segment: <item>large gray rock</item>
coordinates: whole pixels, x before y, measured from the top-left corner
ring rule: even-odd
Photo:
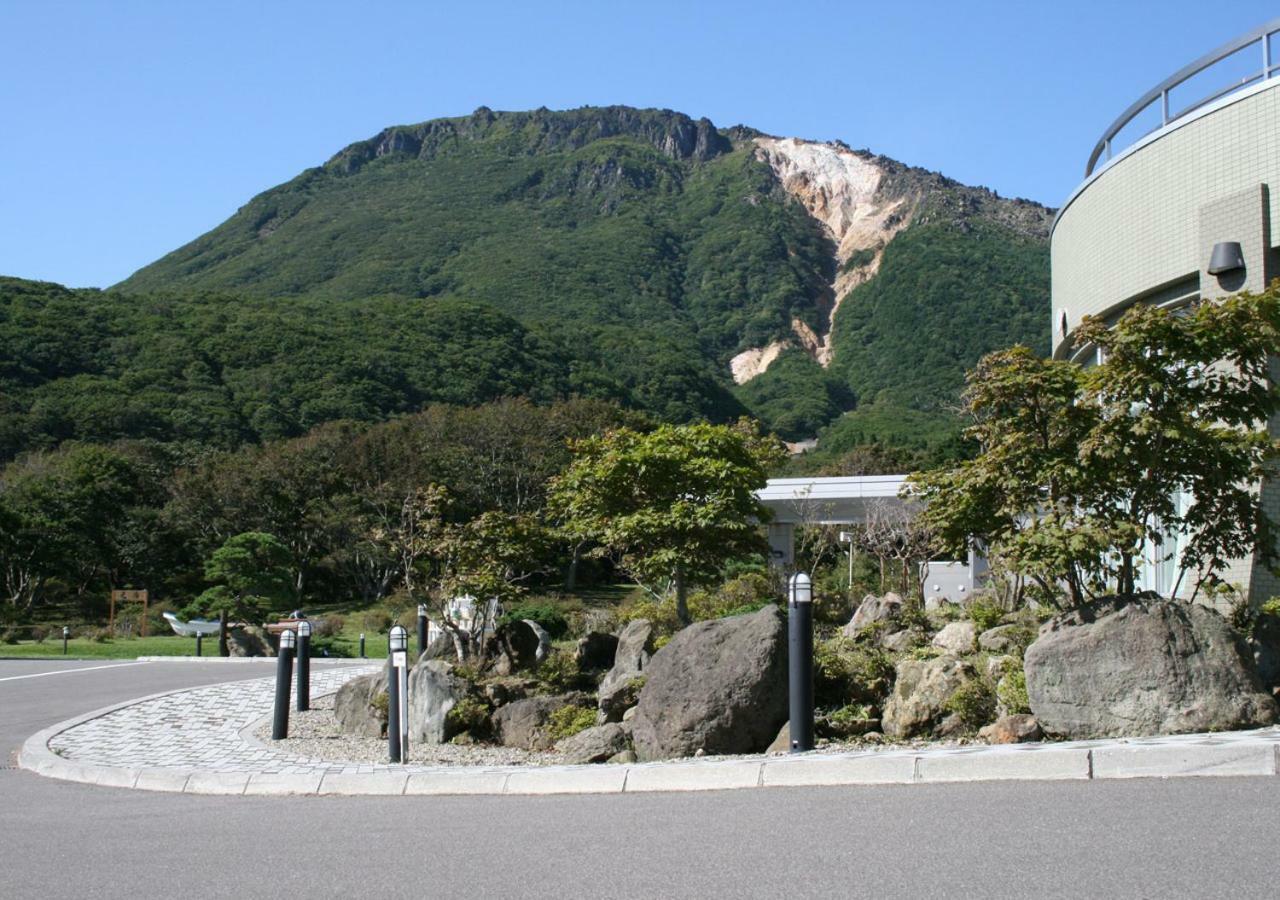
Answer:
[[[1041,627],[1038,638],[1026,651],[1024,664],[1030,708],[1047,734],[1071,738],[1086,738],[1227,730],[1263,726],[1277,721],[1277,703],[1261,689],[1251,659],[1240,638],[1221,615],[1205,607],[1180,601],[1111,599],[1060,615]]]
[[[534,671],[551,652],[551,637],[539,624],[531,620],[518,620],[504,625],[500,633],[501,655],[494,670],[501,675],[512,674],[519,671]]]
[[[786,639],[782,612],[772,604],[754,613],[695,623],[677,634],[652,657],[644,671],[646,679],[632,723],[634,747],[641,761],[694,755],[698,750],[707,753],[743,753],[763,750],[771,743],[787,716]]]
[[[892,652],[906,652],[917,646],[928,642],[928,636],[923,631],[915,629],[906,629],[890,633],[882,636],[880,642],[883,648]]]
[[[932,645],[952,654],[963,655],[974,652],[977,648],[977,636],[975,624],[969,621],[956,621],[948,624],[942,628],[932,640]]]
[[[466,694],[468,684],[454,674],[454,665],[442,660],[425,658],[410,670],[409,679],[408,714],[410,746],[415,743],[438,744],[447,742],[453,735],[447,714]]]
[[[937,658],[923,660],[903,659],[897,663],[894,687],[882,714],[882,730],[889,738],[902,739],[927,733],[941,727],[948,717],[947,702],[962,685],[976,674],[970,665],[953,656],[945,655]]]
[[[898,594],[890,592],[881,597],[869,594],[865,596],[849,622],[841,630],[846,637],[855,637],[867,626],[880,621],[893,622],[901,615],[904,600]]]
[[[981,633],[978,637],[978,647],[989,652],[1003,654],[1016,653],[1023,649],[1029,627],[1018,624],[1008,624],[994,627]]]
[[[385,670],[353,678],[343,684],[336,693],[334,713],[339,728],[346,733],[365,737],[380,738],[386,736],[387,712],[385,698],[387,684]],[[383,701],[379,703],[379,695],[383,695]]]
[[[550,718],[555,711],[566,706],[590,706],[590,697],[580,692],[571,692],[561,695],[532,697],[507,704],[493,713],[491,721],[495,740],[503,745],[522,748],[528,750],[548,750],[555,744],[555,737],[547,732],[547,728]]]
[[[1248,647],[1254,662],[1255,670],[1264,689],[1273,690],[1280,685],[1280,621],[1275,616],[1265,615],[1260,617],[1253,634],[1248,641]]]
[[[575,650],[575,661],[581,671],[609,670],[614,664],[619,638],[615,635],[593,631],[588,633],[578,640]]]
[[[608,723],[603,725],[590,728],[562,740],[555,745],[555,750],[565,756],[565,762],[572,764],[583,764],[604,762],[630,748],[626,730],[618,723]]]
[[[265,629],[254,625],[244,625],[228,629],[227,638],[227,644],[229,655],[233,657],[274,657],[276,654]]]
[[[598,689],[599,723],[621,721],[623,714],[638,701],[638,694],[635,685],[642,676],[653,652],[654,628],[649,620],[639,619],[627,624],[619,634],[612,667],[602,680]]]

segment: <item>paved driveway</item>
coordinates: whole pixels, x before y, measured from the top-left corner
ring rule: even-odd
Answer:
[[[616,897],[732,897],[837,896],[900,897],[1276,897],[1280,878],[1274,837],[1280,829],[1280,777],[775,789],[687,794],[562,797],[198,797],[90,787],[0,770],[0,883],[5,897],[255,896],[278,892],[282,896]],[[0,661],[0,745],[10,752],[35,730],[88,710],[158,691],[268,674],[271,664],[51,663]]]

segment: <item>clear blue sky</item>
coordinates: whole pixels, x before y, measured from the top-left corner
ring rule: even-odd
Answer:
[[[1057,206],[1076,184],[1099,131],[1144,90],[1212,47],[1280,13],[1265,2],[1093,2],[821,2],[817,0],[645,3],[323,2],[84,2],[0,0],[0,273],[82,286],[108,286],[222,221],[249,198],[387,126],[463,114],[482,104],[500,110],[611,104],[669,107],[725,125],[744,123],[773,134],[845,141],[958,179]]]

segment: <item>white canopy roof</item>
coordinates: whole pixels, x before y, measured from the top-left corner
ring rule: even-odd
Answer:
[[[868,509],[877,504],[905,505],[898,494],[906,479],[905,475],[770,479],[765,488],[757,492],[758,499],[774,513],[774,522],[780,524],[853,524],[865,522]]]

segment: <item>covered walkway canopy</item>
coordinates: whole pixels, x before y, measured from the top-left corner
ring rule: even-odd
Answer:
[[[876,508],[916,506],[919,501],[901,498],[900,492],[906,480],[906,475],[794,478],[770,479],[756,497],[774,514],[768,528],[771,564],[790,572],[795,563],[795,530],[797,526],[865,524]],[[972,593],[977,580],[986,569],[985,561],[971,552],[967,561],[932,561],[923,566],[921,574],[927,605],[944,599],[959,603]]]
[[[856,524],[865,523],[868,511],[875,505],[903,505],[899,493],[906,479],[905,475],[797,478],[771,478],[764,489],[757,492],[758,500],[773,512],[773,523],[781,525]]]

